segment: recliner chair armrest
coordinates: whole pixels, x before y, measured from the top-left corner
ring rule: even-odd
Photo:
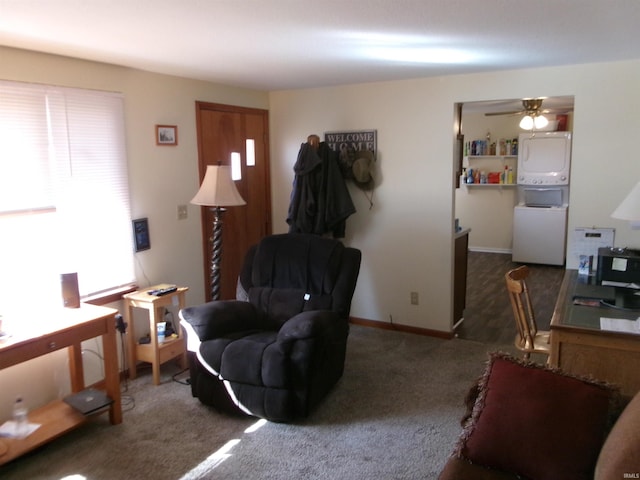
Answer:
[[[256,328],[264,328],[263,314],[257,311],[253,305],[248,302],[233,300],[226,301],[214,301],[180,310],[179,315],[181,319],[190,324],[201,341],[212,339],[234,331],[250,330]]]
[[[284,323],[278,333],[277,341],[282,341],[296,339],[304,339],[318,337],[332,330],[337,322],[346,322],[336,312],[325,310],[313,310],[299,313]]]

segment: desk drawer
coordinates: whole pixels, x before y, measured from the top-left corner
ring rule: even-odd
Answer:
[[[166,341],[158,346],[158,355],[160,364],[164,363],[167,361],[185,353],[185,343],[182,337]],[[137,360],[151,363],[155,362],[153,347],[151,344],[138,344],[136,352]]]
[[[37,337],[11,343],[0,350],[0,369],[2,369],[61,349],[79,343],[84,340],[103,335],[107,332],[106,321],[112,321],[113,315],[106,319],[100,318],[95,320],[74,325],[69,328],[63,329]]]
[[[75,332],[67,331],[48,335],[41,337],[27,340],[15,345],[12,345],[10,349],[3,350],[0,359],[0,369],[5,368],[61,349],[69,346],[78,341],[78,338]]]
[[[180,337],[165,344],[160,347],[160,362],[161,364],[171,359],[183,354],[185,351],[185,345],[183,339]]]

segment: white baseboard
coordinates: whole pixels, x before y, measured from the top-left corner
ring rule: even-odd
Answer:
[[[512,254],[512,249],[502,249],[498,248],[482,247],[476,247],[470,246],[469,245],[468,250],[472,252],[491,253]]]

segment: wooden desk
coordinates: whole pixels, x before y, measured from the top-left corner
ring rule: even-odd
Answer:
[[[102,336],[104,369],[105,373],[105,390],[113,402],[109,408],[109,417],[112,424],[122,423],[122,417],[115,323],[116,310],[110,308],[86,304],[82,304],[78,309],[63,309],[53,312],[47,311],[48,322],[45,327],[35,334],[25,335],[18,333],[0,342],[0,370],[64,348],[68,348],[71,385],[72,392],[79,392],[85,388],[82,358],[81,341]],[[60,436],[87,421],[88,417],[83,415],[61,400],[57,400],[40,408],[30,411],[28,417],[30,422],[42,424],[37,430],[24,439],[0,439],[0,464],[3,464]],[[25,312],[24,317],[28,320],[29,314]]]
[[[573,305],[573,297],[576,286],[580,280],[576,270],[567,270],[559,293],[551,323],[551,353],[549,361],[550,365],[561,368],[567,372],[583,375],[591,375],[597,379],[620,385],[623,394],[631,396],[640,390],[640,335],[620,332],[604,331],[600,329],[600,317],[635,319],[640,316],[640,311],[634,311],[603,307],[593,307]]]
[[[181,310],[185,305],[185,294],[189,287],[178,287],[176,291],[162,296],[149,295],[147,291],[166,287],[169,285],[163,284],[146,288],[123,296],[125,307],[125,318],[128,325],[127,339],[129,358],[129,375],[133,380],[137,376],[136,367],[138,359],[152,364],[153,382],[156,386],[160,384],[160,365],[171,359],[179,357],[183,368],[186,368],[186,348],[184,339],[181,335],[177,338],[166,338],[163,343],[159,343],[157,337],[157,323],[163,321],[163,314],[166,306],[177,305]],[[139,308],[147,310],[149,316],[150,344],[139,344],[135,331],[133,319],[133,308]],[[173,325],[175,330],[179,325]],[[177,329],[176,334],[181,333]]]

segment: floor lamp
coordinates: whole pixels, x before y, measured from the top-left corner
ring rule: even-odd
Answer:
[[[197,205],[210,207],[214,214],[213,227],[213,234],[210,239],[212,251],[211,264],[211,300],[219,300],[220,294],[220,266],[222,250],[222,213],[226,210],[222,207],[246,205],[246,203],[239,193],[231,176],[231,170],[229,166],[218,165],[214,166],[208,165],[205,176],[199,190],[190,203]]]

